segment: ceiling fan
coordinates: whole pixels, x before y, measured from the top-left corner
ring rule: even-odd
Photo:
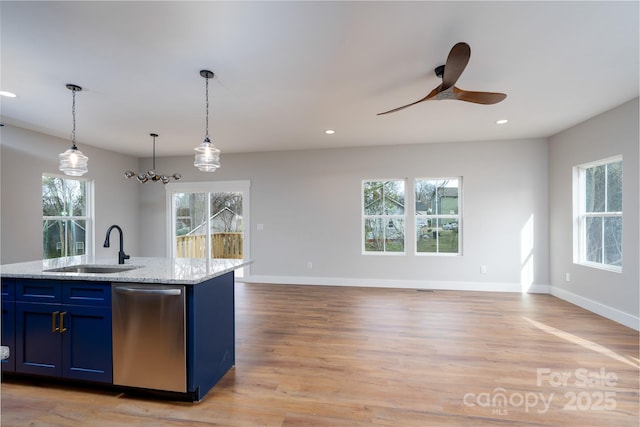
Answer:
[[[376,115],[382,115],[399,111],[410,106],[429,100],[443,100],[445,99],[458,100],[486,105],[499,103],[506,98],[506,94],[502,93],[488,92],[479,92],[463,90],[455,86],[455,84],[464,70],[470,58],[470,47],[467,43],[459,42],[453,46],[449,54],[445,65],[441,65],[435,68],[435,73],[437,77],[442,78],[442,83],[434,89],[425,97],[417,101],[385,112],[379,113]]]

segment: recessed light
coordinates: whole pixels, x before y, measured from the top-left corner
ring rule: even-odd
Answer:
[[[16,96],[17,95],[11,92],[5,91],[0,91],[0,96],[10,97],[11,98],[15,98]]]
[[[496,121],[496,124],[500,125],[508,123],[508,120],[506,119],[501,119]]]
[[[326,129],[328,130],[325,130],[325,134],[330,135],[335,134],[335,130],[330,129]]]

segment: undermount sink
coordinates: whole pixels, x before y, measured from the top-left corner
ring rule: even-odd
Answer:
[[[84,264],[79,265],[75,265],[56,268],[45,270],[43,271],[48,272],[78,273],[92,274],[102,274],[117,273],[127,271],[134,269],[139,268],[138,266],[126,265],[104,265]]]

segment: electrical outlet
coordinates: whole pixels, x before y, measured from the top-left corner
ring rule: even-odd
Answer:
[[[566,282],[570,282],[571,280],[571,276],[569,272],[566,272],[565,274],[565,278]]]
[[[313,265],[311,261],[308,261],[307,263],[307,267],[308,269],[312,269],[313,267]]]
[[[481,265],[480,268],[480,273],[482,274],[486,274],[487,272],[487,266],[485,265]]]
[[[264,225],[262,224],[257,224],[256,228],[258,232],[259,231],[263,231],[264,229]]]

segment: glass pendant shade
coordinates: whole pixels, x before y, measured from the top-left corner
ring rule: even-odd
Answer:
[[[59,155],[59,170],[70,176],[81,176],[88,172],[88,157],[86,156],[79,150],[74,146]]]
[[[196,152],[194,164],[200,171],[207,172],[212,172],[220,167],[220,163],[219,158],[220,154],[220,150],[215,147],[210,141],[208,137],[198,146],[193,150]]]

